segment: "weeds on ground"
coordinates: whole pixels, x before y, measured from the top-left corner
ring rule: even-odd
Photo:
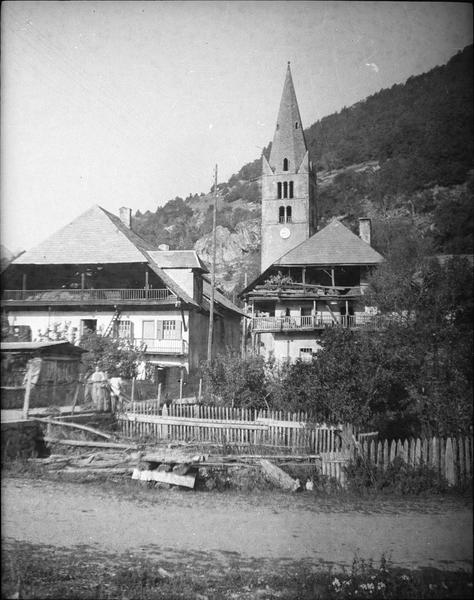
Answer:
[[[128,554],[118,555],[98,552],[86,547],[65,549],[8,541],[2,549],[2,598],[7,598],[21,587],[20,598],[99,600],[175,600],[268,600],[278,598],[283,600],[354,599],[372,598],[377,600],[406,599],[470,598],[472,594],[472,575],[464,571],[448,572],[431,569],[411,571],[394,568],[383,557],[379,565],[355,558],[351,567],[345,570],[313,566],[296,562],[283,566],[275,564],[271,570],[259,561],[252,559],[251,564],[237,556],[227,568],[216,563],[216,556],[200,554],[198,558],[192,553],[180,556],[181,561],[171,562],[159,556],[152,558]]]

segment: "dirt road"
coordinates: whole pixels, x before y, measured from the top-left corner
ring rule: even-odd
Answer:
[[[83,545],[99,550],[167,555],[171,558],[187,552],[208,552],[224,564],[233,555],[246,559],[309,560],[315,563],[350,565],[355,555],[378,561],[383,553],[395,564],[406,567],[425,566],[472,569],[472,508],[458,503],[417,502],[416,506],[384,504],[375,510],[350,510],[321,508],[313,495],[266,494],[255,496],[158,490],[152,490],[147,500],[129,498],[113,490],[106,492],[94,486],[65,483],[5,478],[2,482],[2,537],[63,547]]]

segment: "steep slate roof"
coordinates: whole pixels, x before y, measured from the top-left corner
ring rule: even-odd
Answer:
[[[98,205],[94,206],[31,250],[24,253],[11,263],[12,265],[31,264],[89,264],[112,263],[147,263],[150,267],[173,292],[186,303],[197,307],[199,306],[153,259],[149,252],[155,250],[154,246],[127,227],[119,218]]]
[[[141,250],[153,250],[153,246],[124,225],[120,219],[98,205],[94,206],[32,249],[23,253],[10,264],[82,264],[105,263],[126,263],[147,262]]]
[[[274,262],[272,266],[302,266],[319,265],[323,266],[336,265],[366,265],[379,264],[385,259],[369,245],[338,221],[334,220],[318,232],[282,256]]]
[[[216,289],[214,291],[214,300],[215,304],[219,304],[226,309],[237,313],[241,315],[245,316],[245,313],[224,295]],[[211,284],[207,278],[203,277],[203,295],[206,299],[205,306],[206,310],[209,310],[210,304],[211,288]]]
[[[170,268],[174,269],[183,268],[198,269],[208,273],[208,270],[198,255],[195,250],[171,250],[169,251],[148,251],[147,253],[159,267],[165,269]]]
[[[289,62],[288,64],[277,120],[277,126],[274,135],[269,161],[270,166],[275,169],[275,172],[283,172],[283,158],[289,159],[289,171],[294,172],[298,169],[302,162],[307,150],[303,129],[291,73]]]

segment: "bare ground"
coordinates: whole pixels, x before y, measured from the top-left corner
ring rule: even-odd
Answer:
[[[383,554],[395,565],[407,568],[434,567],[441,569],[472,569],[472,506],[464,501],[447,498],[350,503],[327,499],[319,499],[313,494],[262,493],[254,495],[166,490],[146,490],[134,488],[132,481],[125,493],[112,485],[103,486],[5,477],[2,481],[2,536],[5,541],[12,540],[62,547],[74,547],[96,551],[124,553],[164,559],[175,564],[188,560],[210,562],[217,568],[231,565],[237,560],[252,566],[252,562],[288,563],[298,561],[315,565],[350,565],[354,557],[378,561]]]

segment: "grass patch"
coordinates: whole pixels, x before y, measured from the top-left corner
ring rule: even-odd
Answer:
[[[100,552],[85,546],[66,549],[7,540],[2,545],[2,598],[6,598],[20,588],[20,598],[99,600],[107,599],[174,600],[244,600],[259,599],[308,600],[342,598],[410,599],[415,598],[470,598],[472,594],[472,575],[464,571],[453,572],[428,569],[409,571],[395,568],[383,559],[377,565],[355,559],[352,567],[345,569],[322,565],[311,565],[308,561],[292,562],[247,560],[234,553],[220,558],[208,553],[176,552],[174,557],[157,552],[152,556]]]

